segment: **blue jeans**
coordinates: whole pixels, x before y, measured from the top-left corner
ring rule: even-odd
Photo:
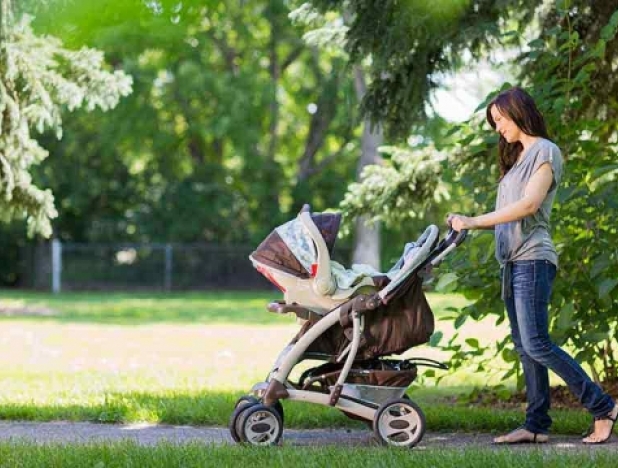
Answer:
[[[560,376],[586,409],[594,416],[604,416],[612,410],[614,404],[610,396],[604,393],[598,385],[593,382],[579,364],[565,352],[550,341],[548,326],[548,307],[553,283],[556,273],[556,268],[552,263],[545,260],[514,261],[505,268],[511,267],[511,287],[505,301],[515,348],[520,357],[525,378],[527,401],[526,420],[524,427],[534,433],[547,433],[552,422],[548,412],[550,408],[550,393],[548,368]]]

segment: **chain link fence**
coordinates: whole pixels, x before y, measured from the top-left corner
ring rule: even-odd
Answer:
[[[66,291],[98,291],[105,290],[134,291],[243,290],[275,290],[274,286],[254,269],[248,257],[256,246],[242,245],[223,245],[196,243],[148,244],[111,243],[107,244],[79,243],[62,243],[55,241],[27,246],[22,256],[23,272],[22,287],[41,290]],[[350,249],[340,249],[333,258],[347,266],[351,253]]]

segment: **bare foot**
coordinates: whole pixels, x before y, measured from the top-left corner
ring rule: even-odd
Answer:
[[[522,427],[520,427],[509,433],[505,435],[494,438],[493,441],[494,444],[509,444],[532,443],[546,443],[548,440],[548,434],[536,434]]]
[[[615,405],[611,412],[607,416],[612,419],[602,419],[594,421],[594,430],[592,434],[582,440],[583,443],[596,444],[606,442],[610,438],[614,424],[618,416],[618,405]]]

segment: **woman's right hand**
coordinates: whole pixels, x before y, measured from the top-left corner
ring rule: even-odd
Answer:
[[[449,213],[446,220],[449,227],[458,232],[461,232],[462,230],[475,229],[474,218],[469,217],[459,214],[453,213]]]

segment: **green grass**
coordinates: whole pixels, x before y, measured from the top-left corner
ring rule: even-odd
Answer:
[[[0,322],[0,418],[11,420],[83,420],[105,422],[157,422],[175,424],[226,425],[236,398],[264,379],[276,357],[299,329],[290,317],[279,317],[264,310],[264,304],[273,296],[267,293],[199,293],[167,295],[91,294],[48,294],[1,292],[0,308],[44,308],[57,312],[55,316],[19,318],[5,317]],[[521,422],[524,411],[502,411],[451,404],[453,394],[470,392],[473,386],[486,384],[487,376],[465,369],[448,378],[451,385],[435,386],[431,383],[416,382],[409,393],[424,408],[430,430],[501,431],[510,429]],[[363,427],[361,423],[350,420],[335,409],[285,401],[287,427],[307,428],[330,427]],[[588,416],[582,411],[555,412],[555,432],[578,434],[587,426]],[[458,295],[431,295],[428,299],[439,316],[447,306],[461,306],[466,302]],[[412,354],[439,358],[431,347],[413,349]]]
[[[293,318],[286,316],[280,316],[267,311],[266,306],[270,301],[281,298],[278,293],[237,291],[233,292],[187,293],[93,293],[82,292],[54,295],[46,293],[3,291],[0,294],[0,302],[13,308],[25,307],[49,310],[53,315],[33,316],[29,320],[52,320],[64,322],[100,323],[111,324],[178,323],[219,323],[270,324],[293,323]]]
[[[51,320],[65,322],[84,322],[116,324],[175,323],[227,323],[258,324],[265,325],[294,323],[294,318],[290,315],[283,316],[268,312],[266,308],[267,304],[282,297],[279,292],[252,292],[242,291],[171,293],[96,293],[79,292],[55,295],[44,293],[0,290],[0,307],[15,309],[26,307],[49,311],[52,315],[35,315],[28,318],[32,320]],[[463,297],[454,294],[444,295],[431,293],[427,296],[437,316],[444,315],[445,307],[453,306],[461,307],[467,303]]]
[[[117,443],[103,443],[73,446],[57,445],[36,445],[20,443],[0,443],[0,467],[95,467],[99,468],[130,467],[232,467],[237,468],[302,466],[307,467],[399,467],[403,466],[453,468],[482,467],[509,468],[515,466],[519,468],[563,468],[567,467],[590,468],[616,467],[616,454],[609,450],[595,450],[578,453],[560,451],[545,451],[528,447],[525,451],[480,449],[413,451],[385,448],[297,447],[252,448],[248,447],[193,444],[178,446],[170,444],[162,444],[151,447],[143,447],[130,442]]]
[[[205,392],[193,394],[167,393],[107,393],[101,402],[74,404],[67,402],[46,405],[5,403],[0,406],[0,419],[9,420],[51,421],[55,420],[100,422],[105,423],[125,423],[144,422],[182,425],[227,426],[234,403],[242,392]],[[411,392],[410,396],[420,404],[426,416],[427,426],[431,431],[444,432],[482,432],[497,433],[509,431],[523,422],[523,410],[496,410],[491,408],[471,407],[441,403],[428,403],[422,394]],[[303,403],[283,401],[286,427],[307,429],[328,428],[342,428],[361,429],[366,427],[363,423],[349,419],[336,409]],[[589,426],[590,416],[581,410],[556,410],[551,412],[554,422],[552,433],[579,435]]]

